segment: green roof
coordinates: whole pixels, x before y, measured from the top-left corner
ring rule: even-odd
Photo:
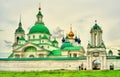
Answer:
[[[24,31],[22,27],[18,27],[15,32],[16,33],[24,33]]]
[[[24,41],[26,39],[22,36],[19,40],[23,40]]]
[[[58,42],[55,38],[53,42],[52,40],[52,43],[57,43],[58,45]]]
[[[120,56],[108,56],[105,58],[110,59],[120,59]]]
[[[102,32],[102,31],[99,25],[97,24],[95,24],[91,30],[90,32],[94,31],[92,30],[97,30],[101,32]]]
[[[50,33],[48,29],[44,24],[45,23],[35,23],[35,25],[30,29],[29,34],[36,33],[45,33],[50,35]]]
[[[110,51],[107,53],[112,54],[113,53],[112,50],[108,50]]]
[[[59,50],[54,50],[49,52],[51,53],[47,56],[60,56],[61,55],[61,51]]]
[[[67,47],[73,47],[73,45],[69,42],[64,42],[61,47],[61,49],[63,49]]]
[[[9,57],[9,58],[14,56],[14,53],[11,53]]]
[[[45,35],[42,35],[44,36],[40,39],[47,39],[49,38]]]
[[[86,56],[81,56],[79,57],[67,57],[55,58],[0,58],[0,61],[30,61],[35,60],[33,61],[37,60],[35,61],[40,60],[86,60]]]
[[[81,46],[75,46],[73,47],[66,47],[63,49],[61,50],[79,50],[83,47]]]
[[[37,15],[38,16],[43,16],[40,10]]]

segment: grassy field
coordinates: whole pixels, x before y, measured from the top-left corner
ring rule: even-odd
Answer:
[[[57,70],[59,71],[49,71],[35,72],[34,71],[30,72],[0,72],[0,77],[120,77],[120,70],[114,71],[106,71],[108,70],[104,71],[63,71]]]

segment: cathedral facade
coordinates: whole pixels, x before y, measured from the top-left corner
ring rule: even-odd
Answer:
[[[23,71],[42,70],[54,70],[58,69],[77,70],[110,70],[114,70],[120,69],[119,64],[120,66],[120,56],[114,55],[112,54],[114,53],[111,49],[107,54],[106,47],[102,38],[102,35],[103,31],[96,21],[95,22],[94,26],[92,27],[90,31],[91,39],[87,46],[87,51],[85,51],[83,46],[81,44],[81,39],[77,35],[76,36],[72,30],[72,27],[70,27],[70,32],[67,33],[65,37],[64,35],[61,39],[62,45],[59,47],[58,45],[59,43],[55,37],[52,41],[51,35],[52,37],[52,35],[47,27],[43,21],[43,16],[41,10],[41,8],[39,8],[39,10],[36,16],[37,20],[34,25],[33,25],[29,31],[29,32],[26,36],[23,27],[22,29],[22,25],[21,18],[15,33],[15,38],[12,52],[8,58],[0,58],[0,70],[4,71],[8,70],[15,71]],[[27,40],[25,37],[27,36]]]

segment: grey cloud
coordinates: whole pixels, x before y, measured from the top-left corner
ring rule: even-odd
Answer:
[[[59,38],[63,37],[64,34],[63,33],[64,30],[59,27],[56,27],[56,28],[53,32],[52,36],[55,38]]]
[[[2,29],[0,29],[0,32],[5,31]]]
[[[7,48],[11,48],[13,43],[11,41],[5,40],[4,41],[5,45]]]

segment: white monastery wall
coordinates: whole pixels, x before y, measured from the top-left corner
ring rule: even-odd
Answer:
[[[108,71],[110,69],[110,65],[113,64],[114,66],[114,70],[120,70],[120,59],[108,59],[107,61],[107,65],[106,63]]]
[[[51,70],[58,70],[62,69],[71,70],[77,70],[80,68],[78,68],[83,62],[83,68],[86,68],[86,60],[58,60],[60,61],[56,60],[43,60],[39,61],[0,61],[0,71],[36,71]]]

